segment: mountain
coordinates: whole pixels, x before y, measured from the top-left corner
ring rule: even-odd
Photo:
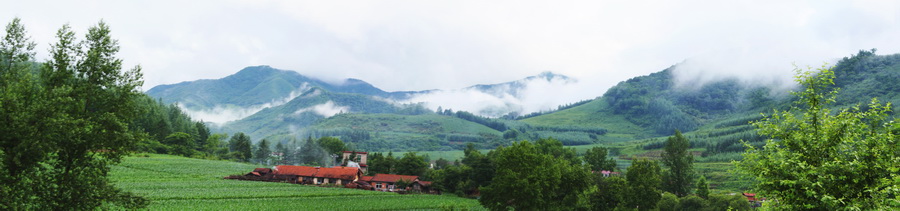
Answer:
[[[219,79],[207,79],[168,85],[160,85],[152,88],[145,93],[151,96],[162,99],[167,103],[178,103],[187,108],[198,109],[206,109],[218,106],[230,105],[243,107],[264,104],[287,98],[293,98],[291,93],[302,92],[311,87],[317,87],[328,91],[344,93],[352,93],[389,98],[401,99],[405,96],[419,92],[386,92],[364,81],[356,79],[347,79],[339,84],[333,84],[314,78],[304,76],[294,71],[281,70],[266,66],[254,66],[244,68],[235,74]]]

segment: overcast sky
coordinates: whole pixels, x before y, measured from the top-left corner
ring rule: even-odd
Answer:
[[[662,70],[674,64],[693,59],[696,68],[682,71],[685,78],[705,79],[728,76],[789,78],[792,63],[817,66],[865,49],[878,48],[880,54],[900,53],[900,4],[895,1],[518,1],[168,1],[81,1],[3,0],[0,17],[4,24],[19,16],[38,45],[38,58],[44,61],[55,31],[67,22],[82,36],[88,27],[104,19],[121,45],[120,56],[128,66],[140,64],[144,69],[145,90],[157,85],[193,80],[219,78],[232,74],[247,66],[267,65],[333,81],[345,78],[360,78],[388,91],[462,88],[474,84],[501,83],[548,71],[570,76],[590,85],[578,94],[582,98],[597,96],[621,80]]]

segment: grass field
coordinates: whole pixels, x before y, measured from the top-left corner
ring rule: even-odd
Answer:
[[[260,210],[264,209],[287,210],[398,210],[483,209],[476,200],[444,195],[402,195],[391,193],[341,188],[331,188],[281,183],[227,180],[221,178],[233,174],[242,174],[260,166],[235,162],[194,159],[175,156],[150,154],[146,156],[127,157],[121,164],[113,167],[109,176],[117,186],[152,200],[148,209],[153,210],[234,210],[249,209]]]

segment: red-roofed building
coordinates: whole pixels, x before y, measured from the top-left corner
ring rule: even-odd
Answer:
[[[394,185],[401,180],[411,183],[418,180],[418,176],[403,175],[385,174],[377,174],[369,181],[375,188],[375,190],[384,191],[390,191],[392,192],[396,190]]]
[[[294,183],[313,184],[336,184],[341,185],[355,181],[363,174],[358,168],[352,167],[342,167],[326,168],[318,167],[298,166],[280,165],[275,167],[274,171],[277,179]]]
[[[362,172],[358,168],[352,167],[335,167],[333,168],[319,168],[317,173],[315,175],[315,184],[335,184],[340,185],[350,183],[357,180],[362,176]]]
[[[748,201],[752,202],[756,202],[758,200],[754,197],[756,197],[756,194],[752,193],[743,193],[742,192],[743,196],[747,197]]]
[[[370,182],[372,180],[373,176],[363,176],[358,180],[361,181]]]

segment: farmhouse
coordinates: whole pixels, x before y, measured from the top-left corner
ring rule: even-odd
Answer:
[[[331,184],[342,185],[350,183],[357,180],[362,174],[359,168],[351,167],[337,167],[329,168],[317,167],[301,166],[279,165],[274,168],[275,176],[275,180],[285,181],[293,183],[310,184]]]
[[[342,166],[354,167],[358,167],[363,173],[367,173],[367,157],[368,153],[366,152],[344,151],[342,151]]]
[[[396,182],[405,181],[408,185],[415,181],[418,181],[418,176],[403,175],[387,174],[377,174],[371,178],[368,182],[374,186],[376,191],[387,191],[392,192],[396,191],[403,190],[395,186]]]

